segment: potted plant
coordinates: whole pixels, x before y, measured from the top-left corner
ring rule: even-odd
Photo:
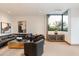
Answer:
[[[58,31],[56,29],[54,33],[56,36],[58,33]]]
[[[59,27],[55,26],[55,30],[54,34],[57,35],[58,33],[58,28]]]
[[[59,22],[56,21],[54,24],[54,26],[55,24],[54,29],[55,27],[54,32],[55,30],[54,34],[57,35],[58,34]]]

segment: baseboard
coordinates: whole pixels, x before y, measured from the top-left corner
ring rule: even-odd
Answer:
[[[65,41],[68,45],[71,45],[69,42]]]
[[[79,44],[71,44],[71,46],[79,46]]]
[[[79,46],[79,44],[70,44],[69,42],[65,41],[68,45],[75,46]]]

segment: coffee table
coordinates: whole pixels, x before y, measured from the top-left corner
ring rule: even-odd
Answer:
[[[13,49],[23,49],[24,47],[24,42],[22,41],[13,40],[13,41],[8,42],[8,48]]]

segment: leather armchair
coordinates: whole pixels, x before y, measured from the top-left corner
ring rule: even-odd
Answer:
[[[29,42],[26,41],[24,44],[24,54],[27,56],[41,56],[43,54],[44,42],[44,36],[39,36],[35,38],[34,37],[35,41]],[[37,41],[36,42],[36,40],[37,40]]]

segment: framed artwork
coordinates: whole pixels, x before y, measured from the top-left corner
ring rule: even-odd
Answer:
[[[0,35],[1,33],[1,21],[0,23]]]
[[[18,21],[18,33],[26,33],[26,21]]]
[[[1,33],[11,33],[11,24],[10,23],[2,22],[1,23]]]

